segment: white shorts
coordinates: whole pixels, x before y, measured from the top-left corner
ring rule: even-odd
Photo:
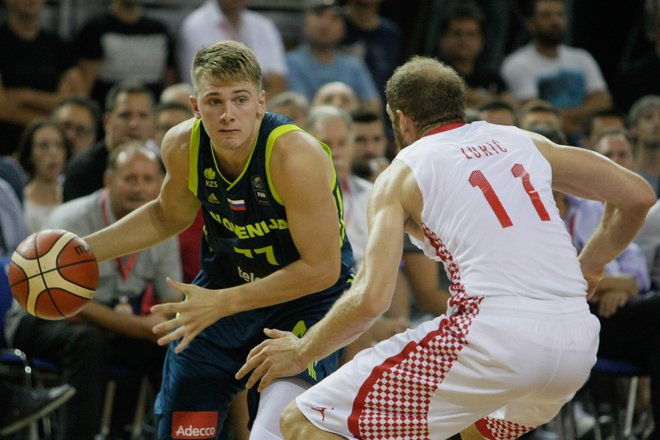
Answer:
[[[350,362],[296,398],[297,406],[311,423],[321,429],[352,439],[376,440],[397,439],[417,440],[446,439],[475,423],[484,437],[495,439],[513,439],[550,420],[586,381],[596,358],[600,325],[596,317],[591,316],[585,298],[577,298],[547,301],[507,297],[455,297],[450,315],[436,318],[361,352]]]

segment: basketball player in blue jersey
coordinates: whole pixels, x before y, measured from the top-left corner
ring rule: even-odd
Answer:
[[[155,407],[159,416],[158,439],[216,439],[234,396],[246,386],[234,377],[251,349],[265,339],[264,328],[285,328],[300,336],[321,319],[351,281],[352,254],[343,225],[341,195],[328,148],[293,124],[288,118],[266,112],[261,70],[253,52],[240,43],[224,41],[198,51],[191,70],[196,93],[191,99],[195,117],[171,129],[163,139],[162,154],[167,173],[159,198],[102,231],[85,238],[100,261],[135,252],[180,232],[190,225],[201,205],[205,221],[201,257],[201,270],[192,285],[169,282],[186,296],[184,301],[152,309],[177,316],[154,327],[161,345],[170,344],[163,371],[163,382]],[[324,378],[338,366],[336,353],[310,365],[303,373],[276,382],[251,398],[252,439],[280,439],[279,417],[284,407],[305,389]]]

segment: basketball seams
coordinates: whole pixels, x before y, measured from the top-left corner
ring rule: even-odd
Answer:
[[[15,283],[10,284],[10,288],[36,277],[40,277],[42,275],[39,273],[28,276],[25,270],[21,269],[25,264],[36,263],[36,258],[35,260],[29,259],[25,260],[14,257],[14,260],[19,260],[21,263],[21,265],[16,265],[18,269],[22,270],[26,276],[22,279]],[[51,272],[85,263],[96,262],[96,260],[92,258],[84,260],[81,260],[71,263],[65,265],[61,265],[55,268],[44,271],[43,273],[46,274]],[[88,288],[87,286],[80,285],[81,287]]]

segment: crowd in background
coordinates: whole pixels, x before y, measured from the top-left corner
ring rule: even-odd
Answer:
[[[5,0],[4,20],[0,28],[0,256],[8,256],[29,232],[58,226],[83,235],[116,220],[155,197],[163,175],[158,163],[160,145],[168,129],[192,116],[190,66],[197,49],[218,40],[239,40],[254,51],[263,70],[268,110],[284,114],[330,147],[343,190],[347,228],[358,266],[367,238],[366,206],[373,181],[397,154],[386,119],[384,85],[394,69],[412,53],[432,55],[453,67],[466,81],[469,120],[516,126],[543,134],[555,142],[591,149],[644,176],[660,195],[660,1],[638,0],[624,9],[616,2],[544,0],[458,0],[401,2],[377,0],[300,0],[299,41],[283,40],[287,33],[262,11],[252,10],[248,0],[207,0],[182,19],[175,29],[150,15],[141,0],[108,0],[106,10],[84,23],[73,38],[64,39],[42,25],[45,0]],[[192,226],[163,248],[134,256],[102,264],[100,292],[95,300],[114,313],[117,319],[83,316],[92,326],[72,334],[63,322],[56,328],[64,340],[34,343],[34,335],[54,331],[54,326],[42,329],[15,306],[7,315],[7,342],[32,354],[48,358],[61,368],[64,380],[83,389],[67,405],[78,410],[66,426],[67,438],[92,439],[101,413],[102,391],[88,384],[102,379],[105,366],[127,356],[125,350],[91,361],[89,348],[121,337],[122,347],[149,357],[142,365],[156,382],[163,351],[145,352],[143,345],[155,341],[150,329],[158,319],[147,315],[148,304],[176,295],[159,278],[164,274],[190,283],[198,269],[199,243],[203,222],[200,215]],[[638,241],[613,263],[591,304],[602,325],[601,355],[638,362],[651,376],[646,385],[651,415],[660,418],[660,331],[658,327],[660,271],[660,205],[656,205]],[[402,257],[400,282],[390,312],[344,354],[347,359],[362,348],[403,329],[424,314],[441,314],[448,296],[437,265],[408,245]],[[578,251],[603,216],[601,203],[556,194],[557,203]],[[247,437],[238,401],[232,436]],[[588,7],[604,9],[592,26],[584,25]],[[75,376],[87,368],[84,382]],[[58,343],[67,349],[56,354]]]

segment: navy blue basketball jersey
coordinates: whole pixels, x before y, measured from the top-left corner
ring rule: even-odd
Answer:
[[[196,121],[191,132],[189,188],[201,202],[205,224],[202,242],[202,271],[205,279],[201,284],[213,288],[229,287],[263,278],[300,258],[289,231],[285,208],[272,183],[269,170],[270,157],[276,140],[284,134],[301,129],[284,116],[266,113],[263,118],[255,144],[243,171],[235,180],[231,181],[223,176],[217,164],[217,158],[201,120]],[[337,244],[342,247],[342,272],[337,282],[343,284],[349,278],[352,265],[352,253],[345,231],[340,186],[336,175],[332,190],[335,198],[341,237]],[[327,153],[331,154],[328,147],[321,144]]]

